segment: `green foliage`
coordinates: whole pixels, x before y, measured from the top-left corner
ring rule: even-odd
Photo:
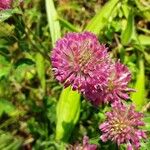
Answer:
[[[62,92],[60,96],[59,101],[57,105],[57,115],[56,138],[57,140],[61,139],[66,142],[70,136],[72,131],[72,130],[77,122],[79,118],[80,110],[80,94],[79,94],[75,91],[71,91],[73,90],[69,87],[67,88],[62,90]]]
[[[148,138],[147,140],[142,142],[141,146],[141,150],[148,150],[150,146],[150,140]]]
[[[142,128],[146,131],[150,131],[150,117],[146,116],[148,117],[144,117],[145,126]]]
[[[140,60],[139,61],[139,71],[137,75],[135,86],[135,90],[138,90],[132,94],[131,98],[133,102],[136,106],[139,111],[146,102],[145,101],[145,76],[144,67],[144,63],[142,59]]]
[[[110,0],[106,2],[103,0],[99,1],[87,0],[83,1],[75,0],[70,1],[36,0],[26,0],[19,7],[16,3],[12,9],[0,11],[0,149],[5,150],[17,150],[21,149],[46,150],[65,150],[66,145],[62,141],[66,141],[70,144],[78,142],[82,143],[83,134],[90,136],[90,142],[99,144],[100,149],[108,150],[109,149],[117,149],[115,144],[111,142],[102,143],[99,138],[101,134],[98,126],[105,118],[105,114],[109,109],[109,107],[100,106],[95,108],[76,92],[72,91],[69,87],[62,90],[62,86],[55,80],[52,69],[50,59],[50,52],[58,38],[69,32],[79,32],[83,30],[91,31],[97,35],[101,43],[107,44],[112,57],[119,59],[128,66],[132,74],[132,80],[130,86],[138,91],[131,94],[131,99],[134,103],[139,111],[143,111],[146,116],[144,119],[146,126],[142,128],[147,131],[148,140],[142,141],[142,146],[141,150],[148,150],[150,146],[149,136],[150,122],[149,116],[150,112],[150,106],[149,102],[150,98],[150,56],[149,52],[150,38],[149,22],[150,18],[150,9],[146,2],[138,0],[133,1],[121,0],[123,1],[114,0]],[[121,149],[125,149],[125,145],[121,145]]]
[[[0,99],[0,115],[1,117],[3,113],[7,113],[7,114],[11,115],[15,112],[15,108],[13,104],[12,106],[12,103],[4,99]]]
[[[115,8],[118,2],[118,0],[110,0],[109,3],[108,1],[106,5],[105,3],[105,7],[104,5],[102,9],[100,9],[100,10],[96,15],[96,17],[95,15],[91,21],[90,21],[85,29],[86,30],[90,31],[96,34],[98,34],[104,27],[108,22],[108,21],[111,16],[112,10],[113,12],[114,6]]]
[[[130,44],[128,43],[130,42],[132,37],[134,33],[134,20],[133,11],[132,10],[128,10],[131,12],[129,12],[126,26],[122,33],[121,40],[123,42],[120,42],[124,45]]]
[[[15,137],[15,139],[10,133],[6,132],[5,132],[1,130],[0,130],[0,149],[3,150],[17,150],[21,148],[22,143],[22,139],[19,139]]]
[[[150,45],[150,36],[140,34],[138,37],[139,41],[141,45]]]
[[[59,19],[61,25],[66,28],[70,30],[70,31],[79,32],[81,30],[77,28],[76,27],[66,20],[64,20],[64,19],[59,17],[58,19]]]
[[[6,57],[0,55],[0,63],[1,61],[0,68],[0,79],[3,77],[8,75],[10,71],[11,67],[11,65],[7,59],[6,58]]]
[[[36,67],[38,75],[41,85],[43,92],[44,94],[45,92],[46,86],[45,82],[46,84],[45,79],[45,65],[44,58],[40,53],[36,53],[35,60],[36,58]]]
[[[17,13],[22,13],[18,10],[20,9],[10,9],[6,10],[0,11],[0,22],[2,22],[9,18],[10,17],[14,14]]]

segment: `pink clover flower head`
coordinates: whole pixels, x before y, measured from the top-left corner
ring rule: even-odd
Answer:
[[[128,87],[128,84],[131,80],[131,74],[129,70],[126,66],[122,64],[119,61],[115,63],[110,66],[110,70],[108,71],[110,71],[109,76],[107,79],[107,83],[102,87],[102,95],[104,102],[112,102],[112,103],[116,101],[120,101],[120,99],[128,99],[130,98],[128,94],[129,92],[134,91],[134,90]]]
[[[97,145],[93,144],[89,144],[89,137],[88,136],[84,136],[83,139],[83,140],[82,144],[79,144],[71,145],[66,149],[69,150],[97,150]]]
[[[146,136],[145,132],[139,129],[139,126],[144,126],[144,122],[141,119],[143,118],[143,114],[135,111],[135,109],[133,105],[132,105],[129,107],[126,106],[120,103],[117,102],[112,104],[112,111],[106,113],[106,121],[99,126],[99,127],[102,132],[103,133],[101,137],[100,137],[103,142],[110,140],[117,143],[119,147],[120,144],[127,144],[127,150],[131,150],[134,149],[138,150],[140,146],[140,141],[142,138],[146,138]]]
[[[10,9],[12,4],[13,0],[0,0],[0,10]]]
[[[102,103],[107,103],[111,102],[112,103],[117,101],[121,101],[121,99],[129,99],[128,92],[133,91],[135,91],[134,90],[128,87],[128,83],[130,82],[131,78],[131,74],[127,67],[126,66],[122,64],[119,61],[115,63],[107,63],[108,67],[109,66],[107,70],[107,74],[105,77],[105,82],[102,83],[104,84],[101,84],[102,82],[97,83],[97,86],[93,86],[91,85],[86,89],[84,93],[85,97],[91,101],[94,105],[98,105]]]
[[[90,137],[84,136],[83,141],[83,149],[81,150],[96,150],[97,149],[97,145],[93,144],[89,144],[89,138]]]
[[[96,86],[97,82],[104,83],[107,72],[106,71],[108,67],[107,62],[109,61],[109,57],[107,52],[107,48],[103,45],[100,44],[97,38],[93,33],[87,32],[84,32],[80,33],[69,33],[65,36],[57,41],[55,47],[52,51],[51,59],[52,61],[52,66],[57,80],[64,84],[65,87],[72,85],[73,90],[78,90],[82,92],[88,87],[86,86],[92,85]]]

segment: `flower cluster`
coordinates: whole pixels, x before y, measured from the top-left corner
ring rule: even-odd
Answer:
[[[61,39],[57,41],[56,46],[53,50],[51,57],[53,69],[57,80],[64,84],[64,87],[71,86],[73,90],[77,90],[85,96],[92,104],[97,105],[105,103],[110,103],[113,111],[106,113],[107,119],[100,127],[102,134],[101,138],[103,142],[110,140],[117,143],[119,147],[119,145],[124,143],[128,145],[128,150],[137,149],[140,147],[140,139],[146,138],[145,132],[139,129],[139,126],[143,126],[144,124],[141,120],[143,116],[142,114],[135,111],[133,104],[129,107],[125,106],[122,101],[123,100],[129,99],[129,92],[135,91],[127,86],[131,79],[131,74],[127,67],[119,61],[115,62],[110,58],[105,45],[99,43],[99,41],[95,35],[89,32],[83,32],[81,33],[70,33],[65,36]],[[83,143],[82,149],[89,150],[95,150],[89,147],[88,140],[83,141],[87,141]]]
[[[91,86],[85,91],[85,94],[93,103],[97,105],[101,103],[106,103],[110,102],[112,103],[118,101],[119,101],[122,99],[129,99],[128,92],[133,91],[134,91],[133,89],[129,88],[128,89],[128,84],[131,79],[131,75],[128,69],[125,65],[121,64],[118,60],[118,62],[111,64],[107,64],[110,66],[108,72],[109,72],[108,76],[106,76],[105,80],[105,84],[99,84],[96,88]]]
[[[127,107],[119,103],[114,103],[112,106],[112,111],[106,113],[106,121],[102,124],[99,127],[103,133],[101,137],[102,141],[105,142],[108,140],[110,140],[116,142],[118,145],[119,146],[120,144],[127,143],[128,147],[127,148],[128,150],[137,149],[135,150],[139,149],[140,145],[140,139],[145,138],[146,138],[146,136],[145,132],[139,129],[139,126],[144,126],[144,122],[141,120],[143,116],[143,114],[136,112],[134,106],[132,105],[129,107]]]
[[[65,36],[61,39],[57,41],[55,48],[53,49],[51,58],[52,62],[53,69],[57,80],[64,84],[65,88],[66,87],[71,85],[73,90],[77,90],[81,93],[94,104],[97,105],[110,102],[118,101],[122,98],[123,99],[128,99],[129,97],[127,93],[133,89],[128,88],[128,83],[131,79],[131,75],[127,67],[119,62],[115,62],[110,58],[105,45],[99,43],[99,41],[95,35],[89,32],[84,32],[82,33],[70,33]]]
[[[0,0],[0,10],[10,9],[8,8],[10,8],[13,1],[14,0]]]

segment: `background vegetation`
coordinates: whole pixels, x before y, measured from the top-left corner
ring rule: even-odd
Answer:
[[[0,11],[0,150],[12,150],[25,149],[42,150],[65,149],[63,144],[55,139],[56,115],[56,107],[62,87],[54,78],[51,66],[50,57],[50,52],[56,40],[68,32],[78,32],[86,30],[91,31],[98,35],[100,42],[107,45],[112,56],[128,66],[132,73],[132,82],[130,86],[135,88],[137,92],[132,94],[131,98],[137,109],[145,114],[146,131],[150,131],[150,120],[149,116],[150,112],[150,29],[150,2],[145,0],[94,0],[58,0],[53,2],[52,0],[26,0],[17,8],[15,7],[9,10]],[[79,140],[82,144],[82,137],[86,134],[91,138],[91,142],[100,144],[101,149],[116,149],[112,143],[102,144],[99,139],[100,133],[98,125],[104,118],[104,112],[109,108],[101,106],[96,108],[82,98],[82,100],[79,120],[72,133],[70,133],[69,143],[72,144]],[[142,150],[148,150],[150,146],[149,133],[148,139],[142,143]]]

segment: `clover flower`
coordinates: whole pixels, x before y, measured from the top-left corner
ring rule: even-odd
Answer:
[[[131,80],[131,74],[127,67],[126,66],[122,64],[119,61],[115,63],[110,70],[110,74],[107,80],[107,84],[106,85],[103,89],[104,93],[105,101],[109,101],[113,102],[115,100],[119,101],[121,99],[129,99],[128,92],[133,91],[134,91],[133,89],[129,88],[128,89],[128,84]]]
[[[85,136],[84,135],[83,142],[83,150],[96,150],[97,149],[97,145],[93,144],[89,144],[89,137]]]
[[[84,135],[83,140],[82,144],[76,144],[72,146],[71,144],[67,150],[97,150],[97,145],[93,144],[89,144],[89,137],[88,136],[85,136]]]
[[[120,99],[128,99],[130,98],[128,94],[130,94],[128,93],[135,90],[130,88],[129,89],[128,84],[131,80],[131,74],[127,67],[126,66],[122,64],[119,61],[110,66],[110,70],[108,71],[110,71],[109,76],[107,79],[107,80],[106,84],[102,86],[101,91],[102,89],[102,94],[101,94],[104,101],[105,102],[110,102],[114,103],[112,102],[120,101]]]
[[[112,103],[118,101],[119,101],[122,99],[129,99],[128,93],[131,91],[135,91],[134,90],[128,87],[128,83],[130,82],[131,78],[131,74],[127,67],[119,62],[118,60],[116,63],[109,64],[108,63],[109,67],[107,70],[107,72],[109,72],[105,79],[105,83],[104,84],[98,83],[97,82],[97,86],[93,86],[91,85],[86,89],[84,93],[85,97],[91,101],[94,105],[98,105],[102,103],[106,103],[110,102]]]
[[[0,0],[0,10],[10,9],[8,8],[10,8],[13,1],[14,0]]]
[[[135,111],[135,109],[133,105],[132,105],[129,107],[127,107],[117,102],[112,105],[112,111],[106,113],[106,121],[99,126],[99,127],[102,132],[103,133],[101,137],[100,137],[103,142],[105,142],[108,140],[110,140],[117,143],[119,147],[120,144],[127,144],[127,148],[128,150],[137,149],[135,150],[139,149],[140,145],[140,139],[145,138],[146,138],[146,136],[145,132],[139,129],[139,126],[144,126],[144,122],[141,119],[143,118],[143,114]]]
[[[52,52],[52,56],[51,57],[53,69],[57,80],[64,84],[65,87],[72,85],[73,90],[77,90],[85,96],[89,100],[95,105],[98,105],[102,103],[106,103],[110,102],[112,103],[116,101],[120,101],[120,99],[129,99],[128,92],[133,91],[131,88],[128,88],[128,84],[131,79],[131,74],[126,66],[119,62],[113,63],[108,54],[106,46],[100,44],[96,36],[89,32],[83,32],[81,33],[70,33],[61,39],[56,42],[56,45]]]
[[[52,57],[51,55],[52,65],[53,69],[57,80],[64,84],[65,87],[72,85],[73,90],[78,90],[83,93],[85,89],[91,85],[96,86],[98,82],[99,83],[103,84],[105,82],[107,74],[107,68],[110,66],[106,64],[110,61],[107,51],[107,48],[103,45],[100,44],[96,36],[93,34],[89,32],[84,32],[80,33],[69,33],[61,39],[57,40],[55,48],[52,51]]]

